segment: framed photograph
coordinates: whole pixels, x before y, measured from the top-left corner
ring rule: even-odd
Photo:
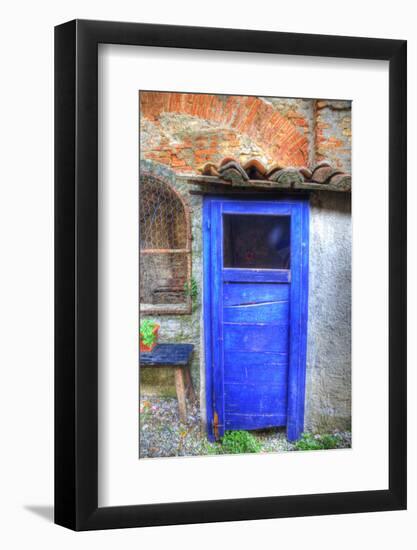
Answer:
[[[394,40],[76,20],[55,28],[55,255],[56,259],[55,398],[55,522],[75,530],[86,530],[406,509],[406,41]]]

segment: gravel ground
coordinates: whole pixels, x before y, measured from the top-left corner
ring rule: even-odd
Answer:
[[[143,395],[140,404],[140,458],[183,456],[194,456],[218,454],[219,446],[209,442],[200,425],[200,413],[198,405],[187,403],[187,422],[183,423],[179,419],[177,398],[160,398]],[[261,452],[278,452],[295,450],[294,446],[286,440],[285,429],[277,429],[261,430],[250,432],[257,438],[262,448]],[[351,434],[347,432],[337,432],[341,441],[339,448],[349,448],[351,444]]]

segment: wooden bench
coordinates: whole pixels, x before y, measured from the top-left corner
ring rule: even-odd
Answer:
[[[139,359],[140,368],[169,368],[171,367],[175,369],[175,382],[176,390],[179,406],[179,412],[181,421],[186,422],[186,392],[191,400],[195,400],[195,394],[192,381],[190,368],[194,349],[193,344],[183,344],[167,343],[165,344],[157,344],[151,352],[140,352],[140,361]]]

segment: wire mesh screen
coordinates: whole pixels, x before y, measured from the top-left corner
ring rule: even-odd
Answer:
[[[191,302],[185,291],[185,284],[190,278],[191,261],[186,212],[181,200],[168,184],[151,176],[143,175],[140,180],[139,228],[140,232],[140,293],[141,311],[156,313],[185,313]]]
[[[187,230],[186,219],[183,205],[178,197],[168,185],[158,179],[148,176],[143,176],[141,180],[140,205],[140,237],[141,249],[185,249],[187,246]]]

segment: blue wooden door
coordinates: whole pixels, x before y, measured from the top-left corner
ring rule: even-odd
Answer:
[[[204,217],[205,278],[204,298],[207,422],[209,439],[221,437],[225,430],[250,430],[286,426],[289,440],[297,439],[303,430],[307,311],[308,248],[308,202],[304,199],[266,200],[240,200],[210,198],[205,200]]]

